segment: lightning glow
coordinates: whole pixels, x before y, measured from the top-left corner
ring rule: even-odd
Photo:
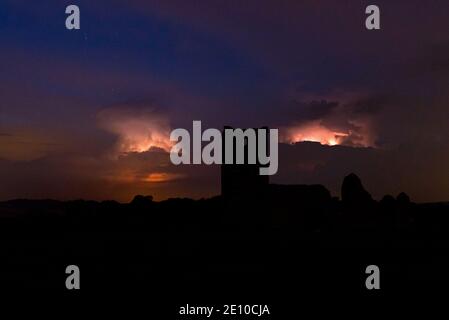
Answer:
[[[318,142],[324,145],[328,145],[332,146],[341,144],[345,138],[349,136],[350,132],[341,132],[333,131],[323,126],[316,122],[313,122],[308,124],[296,127],[290,127],[285,130],[283,136],[283,142],[292,143],[307,141],[314,142]]]

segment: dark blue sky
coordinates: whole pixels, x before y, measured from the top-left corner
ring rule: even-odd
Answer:
[[[449,5],[447,1],[376,1],[381,10],[381,31],[365,30],[365,11],[368,1],[161,1],[38,1],[4,0],[0,5],[0,148],[1,176],[10,186],[0,190],[0,199],[31,197],[115,199],[127,200],[135,193],[153,193],[158,199],[170,196],[207,196],[218,192],[217,168],[167,168],[165,151],[141,151],[150,147],[164,148],[164,139],[174,127],[191,127],[192,120],[202,120],[206,126],[220,127],[227,125],[247,127],[266,125],[279,129],[289,163],[284,163],[275,181],[294,183],[324,183],[337,196],[341,178],[351,171],[357,171],[376,196],[405,190],[420,201],[449,199],[449,175],[445,173],[445,159],[449,160],[447,133],[449,57]],[[66,30],[65,6],[77,4],[81,11],[81,30]],[[344,134],[334,148],[325,145],[310,149],[301,144],[288,145],[303,140],[319,141],[324,144],[336,134]],[[385,179],[379,179],[379,172],[391,172]]]

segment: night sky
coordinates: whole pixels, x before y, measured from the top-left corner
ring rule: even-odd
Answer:
[[[366,1],[251,1],[210,0],[196,1],[167,0],[87,1],[39,1],[1,0],[0,9],[0,200],[20,198],[84,199],[130,201],[135,194],[152,194],[157,200],[172,197],[208,197],[219,193],[219,166],[172,166],[168,155],[170,130],[177,128],[191,129],[192,120],[201,120],[204,128],[269,126],[280,130],[279,172],[270,181],[278,183],[324,184],[337,197],[344,175],[355,172],[375,198],[406,191],[417,202],[449,200],[449,4],[448,0]],[[369,31],[365,28],[365,7],[370,4],[379,5],[381,12],[381,30]],[[65,8],[71,4],[79,5],[81,12],[81,30],[67,30]]]

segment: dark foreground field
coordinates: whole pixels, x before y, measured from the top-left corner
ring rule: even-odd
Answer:
[[[220,196],[203,200],[178,199],[156,202],[149,197],[138,196],[130,203],[79,201],[63,202],[48,200],[17,200],[0,203],[0,232],[1,254],[0,279],[2,291],[21,290],[43,290],[68,294],[112,294],[118,297],[148,297],[147,302],[161,308],[168,303],[170,312],[176,311],[176,305],[196,302],[211,303],[271,304],[281,312],[292,311],[300,300],[303,305],[315,299],[354,297],[370,299],[393,298],[399,295],[439,295],[448,285],[449,206],[445,204],[413,204],[404,193],[395,198],[387,196],[379,202],[373,201],[361,185],[350,179],[343,187],[343,200],[332,198],[323,186],[287,186],[273,185],[257,194],[228,198]],[[76,293],[65,288],[65,267],[73,264],[79,266],[81,273],[81,290]],[[365,285],[367,265],[377,265],[380,269],[380,290],[368,290]]]

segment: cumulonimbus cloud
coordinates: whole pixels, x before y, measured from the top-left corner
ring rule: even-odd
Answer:
[[[172,144],[169,139],[171,129],[170,128],[169,121],[167,117],[151,108],[114,107],[102,110],[98,115],[100,126],[107,131],[117,135],[118,138],[116,148],[119,153],[138,152],[144,152],[154,148],[158,148],[169,151]]]
[[[294,101],[293,106],[289,112],[291,116],[291,120],[280,127],[280,141],[286,143],[293,143],[305,141],[318,142],[324,145],[342,145],[356,147],[372,147],[376,146],[375,140],[376,136],[372,125],[375,114],[370,109],[365,107],[370,101],[361,94],[355,93],[342,92],[320,97],[308,101],[308,97],[300,96],[299,99]]]

